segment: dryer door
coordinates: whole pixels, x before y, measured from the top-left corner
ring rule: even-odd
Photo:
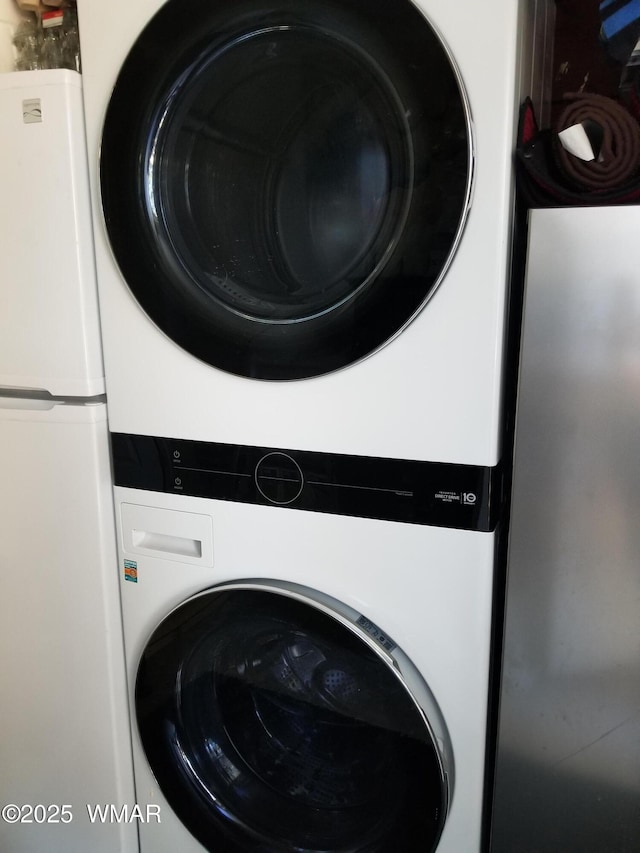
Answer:
[[[410,0],[297,0],[168,0],[139,36],[120,72],[106,116],[101,151],[102,205],[112,248],[125,281],[151,319],[180,346],[198,358],[232,373],[263,379],[294,379],[327,373],[361,359],[395,336],[417,313],[441,281],[460,238],[470,194],[471,150],[468,110],[452,60],[427,20]]]
[[[184,602],[159,625],[147,644],[139,668],[135,695],[138,726],[147,759],[167,800],[183,823],[207,850],[229,853],[309,851],[364,853],[427,853],[436,849],[450,800],[451,766],[446,730],[432,696],[412,665],[374,625],[337,602],[305,588],[275,582],[249,581],[212,588]]]

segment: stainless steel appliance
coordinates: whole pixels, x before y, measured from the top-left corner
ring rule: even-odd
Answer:
[[[504,661],[492,852],[497,853],[636,853],[640,847],[640,280],[636,250],[640,231],[640,207],[535,210],[531,211],[517,418]]]

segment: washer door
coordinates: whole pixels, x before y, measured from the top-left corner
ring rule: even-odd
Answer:
[[[205,362],[236,374],[265,379],[294,379],[327,373],[363,358],[397,334],[417,313],[440,282],[458,242],[468,204],[471,179],[471,152],[468,111],[451,59],[426,19],[410,0],[296,0],[168,0],[140,35],[120,72],[106,116],[101,153],[102,200],[108,234],[123,277],[150,318],[181,347]]]
[[[387,653],[394,646],[371,623],[326,596],[294,585],[249,581],[215,587],[184,602],[159,625],[146,647],[139,667],[135,698],[139,731],[147,758],[167,801],[191,833],[210,851],[282,853],[346,853],[427,853],[436,849],[447,812],[451,775],[446,730],[427,687],[401,652]]]

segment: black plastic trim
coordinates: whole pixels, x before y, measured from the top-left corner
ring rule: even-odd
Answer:
[[[111,434],[115,484],[123,487],[229,501],[425,525],[488,532],[494,529],[499,518],[502,502],[502,466],[487,467],[226,444],[116,433]]]

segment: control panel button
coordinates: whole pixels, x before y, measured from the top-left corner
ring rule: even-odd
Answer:
[[[302,492],[304,484],[304,480],[301,468],[290,455],[279,452],[272,452],[262,457],[255,468],[255,480],[257,488],[263,497],[271,503],[279,505],[289,504],[296,500]]]

